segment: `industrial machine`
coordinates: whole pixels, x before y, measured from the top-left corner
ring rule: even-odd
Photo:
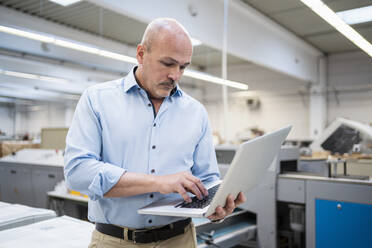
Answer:
[[[240,207],[256,216],[256,224],[257,230],[256,243],[248,242],[252,247],[305,247],[309,248],[322,247],[368,247],[372,242],[370,230],[372,230],[372,181],[366,178],[348,178],[335,176],[338,172],[333,170],[334,163],[338,163],[341,168],[345,165],[343,160],[325,162],[318,160],[318,171],[312,169],[308,170],[301,161],[299,148],[292,146],[283,146],[278,156],[270,168],[266,176],[260,185],[250,192],[244,192],[248,201]],[[225,163],[219,164],[222,176],[226,165],[226,157],[233,157],[234,147],[224,147],[219,150],[216,146],[217,160]],[[332,167],[330,175],[328,168]],[[225,154],[225,159],[221,158]],[[246,165],[249,166],[249,160]]]
[[[289,167],[283,166],[283,162],[279,163],[281,167],[276,179],[276,195],[277,227],[278,247],[305,247],[309,248],[330,247],[367,247],[371,244],[372,240],[371,232],[372,228],[372,181],[367,177],[358,177],[347,175],[339,176],[336,170],[331,170],[332,163],[340,163],[346,167],[346,161],[337,159],[336,161],[331,160],[315,160],[305,166],[298,157],[297,162],[297,166],[293,165]],[[258,225],[258,233],[261,231]],[[310,162],[305,160],[306,164]]]
[[[240,207],[255,216],[257,231],[256,242],[252,242],[248,241],[249,247],[255,246],[264,247],[276,247],[277,243],[277,230],[276,226],[277,220],[276,215],[276,178],[281,169],[290,169],[295,170],[299,156],[298,148],[296,147],[282,146],[282,147],[278,155],[272,163],[262,182],[252,190],[244,193],[247,199],[247,201]],[[217,158],[222,178],[225,174],[228,166],[234,156],[237,147],[231,146],[217,146],[216,151]],[[249,166],[249,161],[247,161],[247,166]]]
[[[372,127],[358,122],[341,118],[338,118],[327,127],[322,134],[320,138],[312,142],[311,146],[310,146],[313,151],[326,150],[331,151],[332,154],[338,153],[339,154],[349,153],[353,151],[355,152],[367,154],[372,154]]]

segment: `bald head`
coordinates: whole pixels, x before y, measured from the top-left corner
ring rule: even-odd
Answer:
[[[149,23],[144,33],[141,43],[143,45],[147,48],[148,52],[151,52],[152,47],[157,45],[158,42],[162,42],[162,43],[171,41],[178,38],[184,39],[188,40],[192,49],[191,39],[187,31],[177,20],[170,18],[158,18]]]

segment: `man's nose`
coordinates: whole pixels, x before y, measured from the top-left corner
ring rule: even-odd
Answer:
[[[168,76],[171,79],[175,82],[178,82],[181,76],[182,76],[182,72],[178,66],[173,68],[172,68]]]

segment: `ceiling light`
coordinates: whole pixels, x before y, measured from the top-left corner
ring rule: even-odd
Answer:
[[[0,25],[0,32],[3,32],[27,38],[53,44],[59,46],[80,51],[89,53],[113,59],[122,61],[133,64],[137,64],[137,60],[136,58],[96,48],[75,42],[58,39],[53,37],[35,33],[7,27]],[[241,83],[223,79],[204,73],[199,72],[194,70],[185,70],[184,74],[185,76],[217,84],[226,85],[230,87],[246,90],[248,89],[248,85]]]
[[[81,1],[82,0],[48,0],[50,1],[58,4],[63,6],[67,6]]]
[[[350,25],[362,23],[372,21],[372,5],[370,6],[369,6],[353,9],[342,11],[336,13],[343,21]]]
[[[357,32],[351,27],[338,17],[336,13],[333,11],[320,0],[300,0],[305,4],[326,21],[335,28],[346,37],[370,56],[372,57],[372,45],[366,40]]]
[[[100,50],[98,54],[98,55],[114,59],[119,60],[130,63],[135,64],[137,63],[137,59],[133,57],[131,57],[124,55],[103,50]]]
[[[212,76],[208,74],[203,73],[191,70],[186,70],[184,73],[185,76],[197,79],[214,83],[222,85],[225,85],[243,90],[247,90],[248,89],[248,85],[241,83],[228,80],[224,80],[224,79]]]
[[[54,43],[53,41],[52,43],[56,45],[68,48],[85,52],[94,54],[98,54],[99,50],[99,49],[91,47],[85,45],[81,45],[77,43],[73,42],[71,42],[63,40],[55,39]]]
[[[54,42],[55,39],[49,36],[37,34],[35,33],[24,31],[18,29],[6,27],[7,26],[0,26],[0,31],[6,33],[23,37],[48,43]]]
[[[12,71],[4,70],[0,69],[0,74],[4,74],[3,75],[16,77],[29,79],[45,81],[59,83],[68,83],[69,81],[65,79],[53,77],[44,76],[35,74],[27,73]]]

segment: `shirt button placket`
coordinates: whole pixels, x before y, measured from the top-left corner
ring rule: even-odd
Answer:
[[[151,174],[156,174],[155,171],[156,168],[154,168],[156,164],[157,159],[156,158],[157,151],[156,149],[158,148],[156,144],[156,133],[157,129],[154,128],[157,126],[156,122],[156,118],[155,118],[152,123],[151,137],[150,142],[151,142],[149,154],[150,154],[149,161],[149,169]],[[154,197],[152,193],[149,198],[153,198]]]

